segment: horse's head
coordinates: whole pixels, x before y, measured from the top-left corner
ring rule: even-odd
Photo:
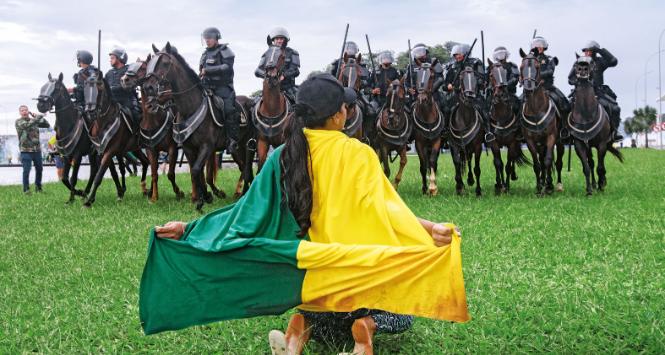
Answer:
[[[520,47],[520,53],[522,60],[520,67],[520,82],[523,86],[525,95],[530,95],[541,85],[542,81],[540,77],[540,63],[531,51],[527,55]]]
[[[39,96],[36,100],[38,101],[37,106],[38,111],[42,113],[48,112],[55,104],[56,100],[59,96],[55,96],[62,92],[62,90],[66,90],[63,83],[63,75],[61,72],[57,78],[53,78],[50,72],[48,75],[48,81],[41,87]]]
[[[136,62],[129,64],[126,72],[121,78],[121,86],[126,89],[134,88],[141,85],[146,77],[147,69],[147,63],[150,61],[151,57],[150,54],[144,62],[138,57]]]
[[[146,68],[146,72],[142,87],[146,96],[147,107],[150,113],[155,113],[162,107],[173,99],[175,95],[173,90],[181,90],[180,94],[185,92],[189,89],[182,90],[174,84],[182,79],[186,76],[190,76],[195,85],[199,84],[200,80],[190,68],[186,68],[179,63],[177,51],[168,43],[160,52],[153,44],[153,51],[155,52],[147,62]]]
[[[431,101],[432,95],[432,89],[434,78],[433,71],[430,63],[422,63],[420,67],[415,68],[416,87],[415,87],[418,93],[418,103],[427,103]]]
[[[86,77],[84,83],[84,89],[85,109],[89,117],[94,120],[96,118],[98,111],[107,107],[111,104],[110,88],[104,79],[102,73],[99,69],[95,69],[93,73]]]
[[[346,62],[342,64],[341,71],[340,69],[339,79],[343,86],[359,91],[361,87],[361,75],[362,67],[358,63],[355,58],[348,58]]]
[[[272,87],[278,86],[280,81],[280,77],[282,76],[285,63],[285,52],[283,48],[279,46],[271,45],[264,55],[265,57],[265,71],[266,75],[265,78]]]
[[[574,65],[574,70],[578,83],[583,83],[592,81],[591,75],[594,69],[595,64],[592,58],[587,56],[580,56],[576,54],[577,59]]]
[[[489,77],[493,92],[492,97],[493,104],[494,103],[502,102],[507,103],[510,99],[510,95],[508,91],[508,72],[501,63],[494,63],[488,59],[488,61],[490,68],[490,73]]]
[[[467,66],[465,69],[460,72],[459,83],[460,81],[460,92],[462,96],[462,100],[467,98],[472,99],[476,97],[478,89],[476,73],[471,67]]]
[[[400,119],[404,116],[403,111],[405,103],[406,91],[404,84],[404,77],[400,80],[396,79],[390,82],[386,95],[386,103],[384,107],[384,112],[387,108],[387,128],[394,128],[400,126]]]

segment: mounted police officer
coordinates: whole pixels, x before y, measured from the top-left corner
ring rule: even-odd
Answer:
[[[295,83],[295,78],[299,76],[300,60],[298,52],[287,45],[290,40],[288,31],[282,27],[275,27],[270,33],[267,38],[268,46],[276,46],[281,47],[284,52],[285,58],[284,66],[280,80],[280,89],[290,101],[291,103],[295,103],[295,99],[297,92],[297,87]],[[264,78],[266,74],[265,68],[266,62],[266,55],[265,52],[262,56],[258,67],[255,71],[255,77]]]
[[[391,52],[385,51],[378,56],[379,66],[372,74],[375,86],[371,91],[373,96],[372,105],[376,104],[375,109],[376,111],[385,104],[387,91],[392,81],[400,79],[400,73],[393,64],[394,60],[393,56]]]
[[[68,89],[68,92],[72,95],[75,104],[82,115],[86,112],[84,108],[85,104],[84,90],[85,80],[96,73],[97,69],[96,67],[92,65],[93,60],[93,56],[89,51],[83,50],[79,50],[76,52],[77,66],[81,68],[78,73],[74,74],[73,79],[76,87]]]
[[[237,148],[240,118],[235,106],[236,95],[233,84],[234,71],[233,67],[234,63],[234,54],[227,44],[220,44],[221,34],[217,28],[210,27],[203,30],[202,37],[205,42],[206,48],[202,54],[200,61],[199,68],[203,86],[223,101],[224,109],[224,122],[226,134],[228,139],[227,146],[227,152],[233,154]]]
[[[434,81],[432,87],[433,98],[439,106],[442,104],[442,98],[439,90],[444,83],[443,76],[444,71],[442,66],[436,57],[431,57],[428,48],[425,44],[419,43],[414,46],[411,53],[415,66],[406,72],[404,76],[405,85],[412,99],[415,99],[416,92],[416,88],[411,86],[411,77],[412,75],[415,81],[416,75],[416,70],[422,69],[426,63],[433,69],[434,76]]]
[[[138,101],[138,97],[135,89],[126,89],[121,86],[121,78],[127,71],[126,63],[128,58],[126,51],[122,48],[116,47],[109,54],[109,61],[112,68],[105,74],[105,78],[110,87],[113,100],[117,102],[128,110],[131,115],[132,122],[134,131],[137,132],[141,118],[141,110]]]
[[[369,72],[366,64],[362,63],[362,58],[356,43],[352,41],[347,41],[345,44],[342,60],[344,64],[354,61],[361,66],[359,76],[361,81],[360,90],[358,97],[362,104],[365,119],[377,115],[372,105],[371,105],[367,96],[371,93],[371,86]],[[330,73],[334,76],[338,74],[338,67],[340,66],[339,59],[337,59],[331,63]]]
[[[545,52],[548,48],[548,43],[544,37],[535,37],[531,43],[531,50],[540,64],[540,77],[543,82],[544,87],[547,91],[549,95],[553,100],[561,116],[562,117],[566,117],[570,111],[570,103],[566,97],[554,84],[554,74],[555,68],[558,64],[558,59],[545,54]],[[564,133],[562,135],[565,139],[566,134]]]
[[[449,130],[449,123],[453,108],[457,103],[457,97],[454,92],[461,90],[459,79],[459,75],[465,68],[469,67],[474,71],[477,81],[478,93],[472,102],[473,106],[482,118],[484,129],[486,133],[484,138],[486,143],[492,142],[495,138],[490,124],[485,95],[487,85],[483,62],[479,59],[471,57],[465,58],[470,48],[467,44],[456,44],[452,49],[453,60],[446,65],[444,76],[444,88],[449,92],[447,102],[445,115],[446,119],[445,123],[445,129]]]
[[[506,85],[508,92],[513,96],[513,111],[516,115],[519,110],[519,100],[516,94],[520,74],[518,66],[514,63],[508,60],[510,53],[505,47],[499,46],[494,50],[492,55],[496,65],[499,64],[506,70],[507,76],[506,81],[507,79]],[[492,67],[488,65],[487,70],[488,76],[491,75]],[[488,85],[489,83],[489,76],[488,78]]]
[[[611,88],[604,84],[604,71],[608,68],[617,66],[618,62],[617,58],[613,55],[605,48],[601,48],[598,42],[592,40],[587,43],[583,49],[584,55],[591,58],[593,63],[592,67],[591,80],[597,97],[601,105],[607,110],[614,133],[614,140],[619,141],[624,140],[622,136],[618,134],[618,128],[620,124],[620,108],[616,100],[617,96]],[[574,86],[578,83],[574,65],[569,74],[568,79],[569,84]],[[574,97],[574,88],[571,97]]]

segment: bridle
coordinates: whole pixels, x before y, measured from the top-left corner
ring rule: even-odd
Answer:
[[[178,91],[172,91],[173,86],[168,77],[173,67],[173,62],[177,60],[173,55],[165,52],[158,52],[149,62],[144,82],[148,81],[150,78],[154,78],[157,82],[157,97],[161,97],[166,94],[168,94],[172,97],[184,94],[192,90],[197,87],[201,87],[201,82],[199,81],[195,82],[192,86],[184,90]],[[162,55],[168,56],[170,60],[166,70],[160,74],[156,73],[155,70]]]

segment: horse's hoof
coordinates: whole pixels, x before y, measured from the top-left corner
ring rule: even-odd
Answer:
[[[221,190],[218,190],[214,192],[215,196],[216,196],[221,199],[225,199],[226,198],[226,194]]]
[[[236,192],[235,194],[234,192],[233,199],[240,199],[238,198],[242,197],[242,193],[238,192]]]
[[[179,191],[176,194],[176,200],[180,200],[184,198],[185,196],[183,192]]]
[[[203,213],[202,208],[204,204],[204,201],[200,200],[196,203],[196,210],[201,213]]]
[[[482,192],[480,191],[476,191],[476,197],[481,197],[482,196]]]
[[[467,180],[468,187],[469,186],[473,186],[475,182],[474,179],[471,178]]]
[[[89,202],[85,202],[83,205],[83,207],[87,208],[91,208],[91,204],[93,203]]]
[[[438,195],[438,189],[430,189],[429,192],[429,196],[433,197]]]
[[[516,174],[511,174],[510,177],[511,180],[514,181],[518,180],[518,178]]]
[[[591,197],[593,195],[592,191],[587,191],[586,194],[587,197]]]
[[[75,190],[75,193],[73,193],[77,196],[79,196],[84,197],[85,195],[83,191],[81,190]]]

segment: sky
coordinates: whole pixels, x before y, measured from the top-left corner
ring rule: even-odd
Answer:
[[[556,85],[566,94],[571,90],[566,78],[577,52],[591,38],[618,57],[619,65],[606,71],[605,80],[618,94],[623,117],[628,117],[636,105],[643,106],[645,102],[645,64],[647,69],[646,103],[658,107],[658,54],[658,39],[665,26],[665,1],[624,1],[610,2],[594,0],[536,1],[526,0],[408,1],[349,1],[339,2],[318,0],[302,1],[204,1],[144,0],[139,2],[123,0],[69,1],[0,0],[0,134],[15,134],[13,124],[18,115],[18,106],[25,103],[36,112],[34,99],[50,73],[64,73],[66,85],[73,85],[72,76],[77,70],[75,56],[76,49],[85,49],[97,54],[97,30],[102,29],[101,70],[109,70],[108,53],[114,46],[125,47],[131,62],[148,54],[153,43],[161,49],[169,40],[194,68],[204,48],[199,35],[205,27],[216,26],[222,31],[222,42],[227,43],[235,53],[235,87],[238,94],[248,95],[262,86],[253,73],[266,46],[266,35],[275,26],[287,27],[291,37],[290,46],[299,51],[301,60],[301,82],[312,70],[322,70],[340,54],[345,24],[350,23],[349,38],[359,44],[362,53],[366,53],[365,33],[370,36],[372,50],[389,49],[399,53],[407,49],[407,40],[433,45],[450,41],[470,43],[478,36],[479,41],[474,50],[473,56],[481,57],[480,30],[485,32],[485,53],[488,58],[493,48],[502,45],[508,48],[514,61],[519,60],[519,47],[527,49],[534,29],[549,41],[548,54],[559,57],[560,63],[555,73]],[[51,114],[46,118],[53,123],[56,118]],[[665,52],[661,61],[665,73]]]

